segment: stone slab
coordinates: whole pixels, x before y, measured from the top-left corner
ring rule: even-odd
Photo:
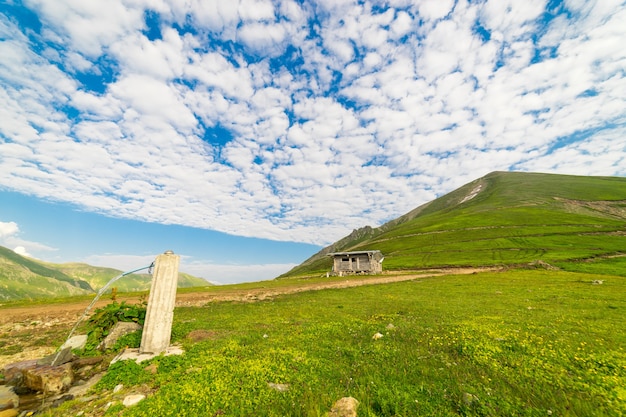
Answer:
[[[161,354],[147,353],[141,353],[139,349],[126,349],[116,356],[111,362],[111,364],[123,360],[133,360],[138,363],[155,358]],[[165,356],[176,355],[180,355],[184,353],[184,350],[179,346],[169,346],[162,354]]]
[[[13,387],[5,386],[0,386],[0,410],[13,409],[18,408],[19,404],[19,396],[14,392]]]

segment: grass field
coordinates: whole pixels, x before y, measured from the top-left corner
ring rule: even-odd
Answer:
[[[172,341],[182,343],[187,353],[179,357],[160,357],[141,365],[126,361],[113,365],[96,388],[97,397],[88,404],[72,401],[46,415],[74,415],[81,409],[88,415],[100,415],[116,384],[126,386],[118,396],[138,391],[149,393],[148,398],[128,410],[118,402],[107,408],[106,416],[323,416],[337,399],[350,395],[360,401],[359,416],[617,416],[626,415],[626,332],[622,329],[626,305],[626,277],[603,275],[603,284],[594,286],[595,274],[554,271],[530,270],[420,279],[401,283],[301,293],[254,303],[213,303],[201,308],[180,308],[176,310]],[[148,371],[148,365],[158,368],[154,375]],[[377,333],[384,335],[379,340],[372,337]]]

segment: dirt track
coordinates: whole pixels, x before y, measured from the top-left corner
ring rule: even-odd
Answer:
[[[0,371],[7,364],[32,359],[41,358],[54,352],[59,345],[52,346],[51,340],[60,340],[67,335],[71,328],[83,314],[90,302],[85,301],[78,303],[54,304],[42,305],[38,304],[28,307],[0,307]],[[176,306],[203,306],[210,302],[229,301],[254,302],[285,294],[334,288],[343,288],[390,283],[444,275],[473,273],[498,270],[498,268],[450,268],[427,271],[422,271],[409,275],[389,275],[373,277],[352,278],[339,281],[317,282],[297,281],[292,286],[273,288],[263,288],[260,282],[258,288],[248,289],[235,289],[220,288],[216,291],[177,294]],[[111,302],[110,295],[94,305],[90,312]],[[139,302],[139,297],[130,298],[118,297],[118,301]]]
[[[250,302],[267,299],[278,295],[334,288],[345,288],[366,285],[371,285],[413,280],[421,278],[454,274],[470,274],[478,272],[499,270],[496,268],[449,268],[409,275],[393,275],[378,277],[353,278],[343,281],[336,281],[308,283],[304,280],[293,286],[277,288],[234,289],[229,291],[186,293],[179,293],[177,297],[176,306],[201,306],[214,301],[239,301]],[[34,322],[53,323],[57,325],[73,323],[82,315],[89,302],[42,305],[35,305],[31,307],[0,308],[0,332],[7,326],[19,323],[29,323]],[[110,297],[105,297],[92,308],[96,309],[111,302]],[[119,301],[137,302],[137,298],[129,298],[119,297]]]

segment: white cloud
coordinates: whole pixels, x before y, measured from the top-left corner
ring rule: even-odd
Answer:
[[[13,251],[19,255],[26,257],[32,257],[27,251],[25,247],[23,246],[18,246],[14,248]]]
[[[0,239],[5,239],[14,235],[15,235],[19,232],[19,228],[16,222],[0,222]]]
[[[625,175],[623,139],[625,88],[623,69],[626,9],[622,4],[566,2],[570,13],[544,22],[545,2],[458,1],[391,2],[388,11],[351,1],[310,4],[236,1],[90,2],[33,0],[25,3],[37,13],[43,25],[40,33],[25,33],[6,17],[0,17],[0,93],[0,184],[8,189],[82,205],[88,210],[146,221],[194,226],[249,236],[326,244],[365,224],[376,225],[400,215],[438,194],[493,170],[519,169],[582,174]],[[150,40],[143,34],[146,7],[161,13],[161,39]],[[104,88],[94,89],[76,72],[97,73],[109,74]],[[214,139],[204,129],[226,134]],[[44,52],[33,45],[44,40]],[[478,23],[487,33],[476,33]]]
[[[435,20],[440,19],[448,15],[451,11],[454,4],[454,0],[425,0],[420,2],[418,6],[420,16],[427,20]]]
[[[7,247],[12,247],[14,252],[23,256],[32,257],[29,252],[32,251],[54,251],[55,249],[44,244],[25,240],[19,237],[20,231],[18,224],[15,222],[6,222],[0,221],[0,245]]]
[[[44,23],[48,23],[47,30],[55,29],[55,34],[62,39],[67,38],[71,46],[75,48],[80,52],[92,57],[96,57],[102,53],[103,49],[117,40],[122,38],[134,29],[141,28],[143,24],[143,11],[140,2],[134,7],[121,0],[115,0],[104,2],[85,2],[77,0],[62,0],[51,2],[44,0],[27,0],[27,4],[32,7],[37,8]]]

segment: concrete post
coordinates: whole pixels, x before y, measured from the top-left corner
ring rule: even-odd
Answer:
[[[157,256],[155,263],[143,332],[139,353],[149,353],[158,355],[166,351],[169,346],[171,337],[171,332],[176,295],[179,263],[180,257],[171,251],[167,251],[163,254]]]

